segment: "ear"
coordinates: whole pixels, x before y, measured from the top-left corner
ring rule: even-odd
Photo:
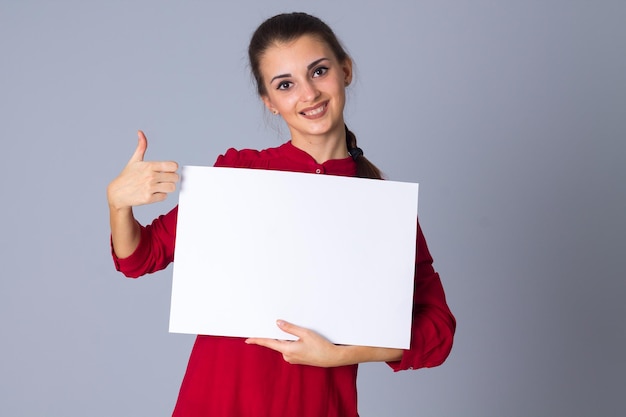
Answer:
[[[344,75],[345,86],[348,86],[352,81],[353,74],[352,67],[352,61],[350,57],[346,57],[342,65],[342,68]]]
[[[277,112],[275,108],[273,106],[268,96],[266,95],[264,95],[261,97],[264,104],[271,113],[276,114],[277,114]]]

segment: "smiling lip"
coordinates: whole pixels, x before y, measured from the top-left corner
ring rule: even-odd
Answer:
[[[328,102],[326,101],[316,106],[305,109],[304,110],[300,112],[300,114],[307,118],[312,119],[320,118],[321,117],[325,114],[328,107]]]

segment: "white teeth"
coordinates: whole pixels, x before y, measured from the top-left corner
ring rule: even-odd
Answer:
[[[304,115],[309,116],[313,116],[319,114],[325,110],[326,106],[327,105],[323,105],[318,108],[308,112],[303,113]]]

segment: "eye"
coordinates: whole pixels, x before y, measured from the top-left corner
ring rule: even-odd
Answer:
[[[287,81],[283,81],[283,82],[278,83],[276,87],[277,90],[286,90],[290,88],[292,84],[292,83]]]
[[[319,77],[325,75],[328,71],[329,70],[327,67],[321,66],[316,68],[315,68],[313,72],[313,77]]]

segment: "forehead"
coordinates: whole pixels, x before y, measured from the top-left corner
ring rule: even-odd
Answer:
[[[290,73],[299,69],[306,68],[310,63],[321,58],[335,59],[334,54],[328,45],[323,41],[316,37],[309,35],[304,35],[294,40],[287,42],[278,42],[271,45],[263,54],[260,61],[260,68],[263,74],[267,76],[285,73]]]

